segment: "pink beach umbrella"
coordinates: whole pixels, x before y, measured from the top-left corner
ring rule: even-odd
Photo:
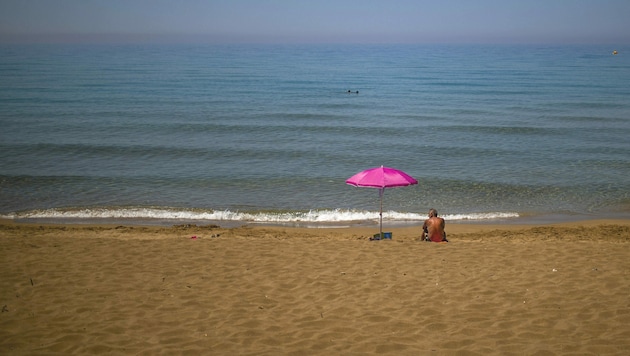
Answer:
[[[379,188],[380,206],[379,218],[380,232],[380,237],[383,238],[382,223],[382,217],[383,195],[385,188],[407,186],[417,184],[418,181],[403,171],[388,167],[381,166],[379,167],[371,168],[358,173],[346,180],[347,184],[359,187]]]

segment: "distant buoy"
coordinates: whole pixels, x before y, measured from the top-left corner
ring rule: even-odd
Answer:
[[[614,50],[612,53],[613,55],[617,55],[618,54],[617,50]]]

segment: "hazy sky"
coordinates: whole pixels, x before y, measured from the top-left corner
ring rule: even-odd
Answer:
[[[0,0],[0,41],[36,41],[148,41],[312,43],[317,42],[332,43],[585,43],[630,44],[630,0],[322,0],[17,0]]]

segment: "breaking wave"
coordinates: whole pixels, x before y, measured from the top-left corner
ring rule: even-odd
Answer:
[[[87,208],[34,210],[0,215],[0,218],[16,220],[53,220],[79,222],[85,222],[119,220],[144,222],[151,221],[159,224],[160,221],[186,221],[217,223],[236,223],[245,224],[249,223],[276,224],[309,224],[325,226],[332,224],[367,224],[379,221],[379,213],[374,211],[344,210],[339,209],[331,210],[290,211],[267,211],[247,212],[224,210],[183,209],[173,208],[148,207],[118,207],[114,208]],[[488,212],[484,213],[452,214],[442,215],[446,220],[469,220],[474,221],[513,218],[519,217],[519,213],[507,212]],[[405,223],[414,223],[422,221],[427,218],[425,214],[410,213],[391,211],[383,211],[383,221]]]

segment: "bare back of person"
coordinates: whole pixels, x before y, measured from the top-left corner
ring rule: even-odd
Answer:
[[[446,238],[445,227],[445,220],[442,218],[437,216],[437,212],[434,208],[429,211],[429,219],[425,220],[423,227],[423,231],[427,234],[428,239],[433,242],[437,242],[448,241]]]

